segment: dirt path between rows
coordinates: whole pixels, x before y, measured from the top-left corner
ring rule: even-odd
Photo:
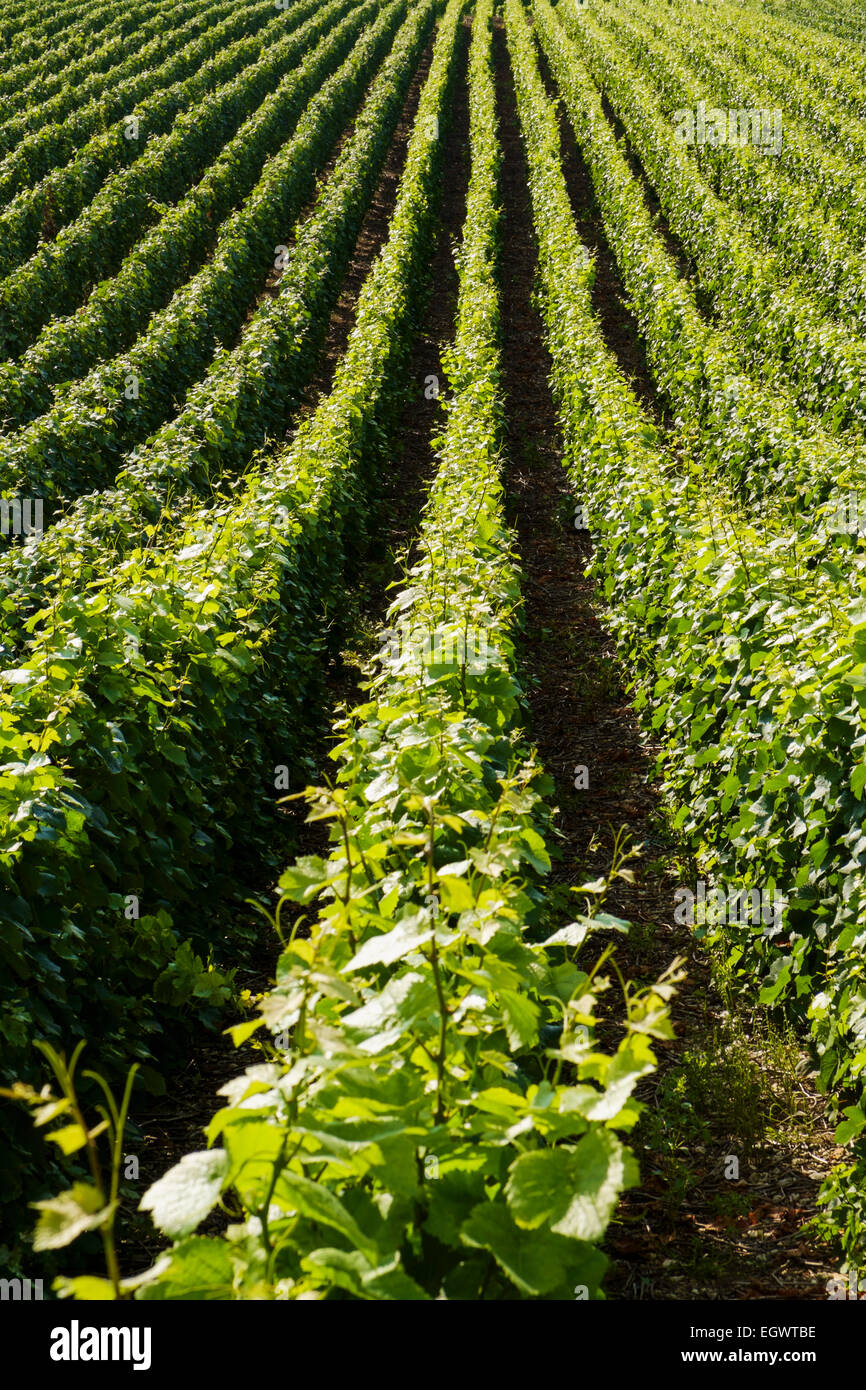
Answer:
[[[564,890],[609,869],[615,832],[626,825],[634,843],[644,845],[634,884],[618,883],[606,907],[635,925],[616,956],[626,979],[645,984],[658,977],[677,955],[685,957],[688,975],[673,1006],[676,1040],[658,1045],[660,1069],[638,1092],[648,1109],[632,1141],[643,1172],[640,1186],[626,1195],[605,1245],[613,1262],[605,1287],[614,1299],[823,1299],[836,1263],[815,1240],[799,1234],[804,1220],[813,1214],[820,1181],[839,1154],[803,1058],[791,1041],[768,1034],[764,1023],[726,1007],[706,954],[673,919],[673,888],[695,883],[694,869],[680,858],[669,834],[653,772],[653,750],[642,739],[595,584],[584,576],[592,543],[572,526],[575,504],[564,473],[541,320],[530,300],[536,261],[526,171],[501,20],[497,22],[495,49],[504,159],[502,193],[506,220],[503,259],[505,385],[507,398],[509,519],[515,528],[524,572],[525,630],[521,646],[528,684],[532,735],[555,785],[562,858],[553,866],[552,883]],[[563,159],[582,235],[599,257],[596,309],[608,344],[645,401],[662,418],[632,320],[622,303],[619,279],[574,142],[567,140]],[[575,789],[575,771],[580,764],[588,768],[589,787]]]

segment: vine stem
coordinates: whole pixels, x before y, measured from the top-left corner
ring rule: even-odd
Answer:
[[[448,1013],[443,987],[435,937],[435,922],[434,935],[431,945],[430,958],[439,1005],[440,1015],[440,1032],[438,1054],[436,1059],[437,1075],[437,1098],[435,1116],[436,1124],[442,1123],[444,1116],[445,1053]],[[433,806],[429,805],[429,833],[426,853],[428,877],[428,891],[431,898],[434,894],[434,868],[433,859],[435,824]]]
[[[71,1107],[76,1120],[87,1137],[88,1158],[94,1183],[102,1206],[108,1205],[95,1143],[86,1124],[73,1088],[71,1100]],[[100,1227],[100,1231],[108,1274],[116,1300],[121,1300],[120,1274],[113,1234],[113,1214],[106,1224]]]

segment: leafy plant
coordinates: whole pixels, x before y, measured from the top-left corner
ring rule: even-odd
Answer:
[[[0,863],[3,910],[2,1048],[5,1076],[30,1081],[28,1042],[34,1031],[55,1041],[88,1031],[104,1037],[103,1064],[109,1077],[130,1057],[150,1061],[155,1034],[174,1032],[192,1012],[211,1027],[216,1019],[213,972],[187,967],[213,947],[213,924],[201,911],[202,895],[231,887],[238,854],[263,866],[280,862],[272,771],[276,763],[303,766],[331,619],[360,546],[378,461],[385,453],[423,276],[440,168],[441,144],[427,133],[434,118],[447,127],[447,103],[455,73],[455,18],[444,31],[448,41],[422,99],[420,125],[409,146],[390,236],[357,303],[355,327],[330,392],[290,444],[262,462],[235,495],[194,512],[178,546],[135,554],[92,587],[60,596],[33,646],[25,678],[6,675],[4,687],[6,770],[0,777],[4,833]],[[340,197],[369,197],[370,183],[356,183],[358,152],[374,150],[395,110],[394,88],[406,79],[431,9],[418,7],[387,71],[388,91],[376,86],[370,124],[362,120]],[[10,1197],[15,1195],[28,1145],[16,1133],[8,1153]],[[21,831],[18,810],[29,790],[39,811]],[[235,961],[245,945],[244,922],[236,924],[229,951]],[[141,903],[140,916],[127,910],[129,897]],[[96,976],[98,992],[83,986]]]
[[[645,991],[625,992],[622,1042],[611,1056],[595,1043],[596,999],[609,983],[600,970],[610,951],[588,971],[575,961],[591,932],[627,924],[585,915],[539,943],[526,934],[540,908],[539,875],[545,874],[543,779],[520,730],[522,695],[512,673],[519,588],[511,541],[501,516],[496,183],[498,164],[489,30],[491,3],[483,0],[476,11],[470,60],[471,175],[460,267],[459,323],[447,370],[453,390],[420,540],[420,555],[390,609],[404,640],[383,644],[368,701],[344,721],[336,785],[308,791],[312,819],[331,824],[331,856],[302,858],[283,875],[275,925],[285,939],[276,981],[257,1018],[235,1027],[235,1041],[270,1032],[269,1060],[230,1083],[207,1134],[213,1149],[189,1156],[150,1189],[143,1204],[176,1246],[141,1281],[138,1297],[456,1299],[599,1297],[605,1261],[597,1247],[621,1191],[636,1179],[634,1164],[619,1138],[639,1116],[632,1088],[655,1065],[649,1039],[671,1036],[666,1009],[676,972]],[[192,1234],[220,1198],[243,1213],[222,1239]],[[286,899],[317,912],[302,938],[298,918],[286,936],[280,923]],[[483,626],[486,659],[467,655],[466,634]],[[594,902],[607,888],[603,881],[580,890]],[[450,6],[444,29],[459,18],[460,4]]]
[[[158,8],[159,13],[149,15],[134,5],[135,45],[129,45],[129,22],[106,26],[101,35],[106,41],[62,67],[52,83],[43,69],[41,80],[25,86],[15,97],[4,96],[4,117],[0,123],[0,189],[5,200],[77,154],[90,137],[104,130],[106,124],[128,114],[139,101],[193,73],[210,53],[208,29],[220,28],[220,38],[228,41],[241,30],[273,17],[262,5],[255,11],[250,5],[231,16],[233,23],[220,25],[221,3],[212,3],[193,13],[187,0]],[[34,110],[38,99],[38,118]]]
[[[757,245],[742,217],[713,192],[696,160],[685,156],[672,122],[664,118],[638,66],[589,15],[577,17],[566,8],[565,24],[582,59],[607,96],[656,190],[670,226],[697,267],[703,286],[713,297],[714,307],[746,356],[752,371],[772,386],[782,380],[802,409],[813,413],[831,433],[840,433],[854,426],[860,432],[866,423],[866,347],[848,328],[821,314],[800,287],[778,271],[775,256]],[[850,166],[844,180],[850,197]],[[783,143],[798,146],[798,138]]]
[[[160,167],[172,169],[171,158],[186,146],[193,157],[196,146],[195,113],[185,111],[189,104],[215,93],[214,88],[238,78],[238,63],[253,62],[260,56],[260,41],[254,32],[244,34],[243,30],[271,21],[278,30],[284,17],[259,0],[253,6],[234,11],[210,32],[198,51],[199,64],[189,77],[140,102],[134,111],[142,132],[163,137],[155,141],[125,139],[125,121],[87,141],[67,164],[55,169],[31,189],[23,188],[0,214],[0,273],[7,277],[37,252],[45,207],[49,199],[57,228],[73,222],[96,199],[96,211],[85,220],[91,228],[95,216],[108,205],[118,211],[117,195],[125,191],[130,199],[145,176],[133,174],[133,165],[141,156],[149,160],[151,196],[171,187],[170,182],[157,183]],[[121,243],[124,232],[113,227],[105,246]],[[303,1],[292,13],[300,19],[309,15],[310,6]],[[120,173],[119,188],[105,182],[114,170]],[[3,318],[4,343],[15,325]],[[52,263],[49,247],[38,261],[44,267]],[[209,145],[207,129],[198,140],[199,148]],[[179,116],[176,138],[166,134]],[[211,50],[210,44],[228,40],[226,48]],[[134,236],[136,219],[133,215],[127,233]],[[242,82],[233,89],[235,99],[243,89]],[[253,76],[260,79],[268,64]],[[32,314],[37,308],[38,299],[29,309]],[[155,210],[146,203],[152,219]],[[200,62],[205,53],[210,61]],[[93,239],[88,248],[93,254]]]
[[[338,36],[331,44],[312,45],[306,61],[286,75],[216,155],[200,180],[136,244],[114,276],[99,286],[86,302],[64,320],[51,319],[20,358],[0,366],[0,416],[20,428],[47,410],[61,395],[57,385],[82,379],[95,365],[127,349],[145,333],[152,315],[172,303],[170,322],[175,322],[184,305],[198,303],[210,313],[221,338],[229,337],[250,300],[250,268],[244,266],[244,240],[249,241],[260,273],[270,262],[261,255],[290,224],[294,188],[296,205],[302,205],[308,195],[310,143],[313,155],[326,150],[328,123],[322,119],[326,112],[341,131],[340,116],[352,109],[347,91],[344,106],[336,82],[327,82],[328,92],[319,92],[315,110],[321,139],[310,142],[311,121],[303,123],[308,146],[298,139],[297,120],[311,94],[318,92],[334,55],[344,51]],[[138,370],[155,405],[163,399],[154,365],[179,372],[179,352],[156,321],[130,360],[122,362],[113,393],[120,398],[128,371]],[[228,291],[220,274],[190,278],[209,252],[223,257],[231,247],[238,284]],[[280,203],[282,218],[268,240],[269,189],[286,190]],[[299,159],[287,180],[284,159],[276,166],[271,159],[286,144]],[[104,371],[87,383],[105,398],[112,396],[111,380]],[[182,366],[187,378],[195,371],[196,355],[189,353]],[[229,216],[252,195],[247,217]],[[137,429],[147,428],[144,412],[138,412]],[[175,292],[183,285],[186,292],[179,299]]]
[[[148,556],[158,549],[171,548],[192,507],[237,483],[265,439],[285,432],[318,359],[325,327],[341,287],[346,265],[372,194],[424,39],[433,20],[429,3],[413,11],[369,92],[354,129],[308,216],[296,227],[276,297],[268,296],[251,317],[236,348],[219,352],[189,393],[182,410],[125,458],[112,488],[82,496],[36,543],[10,547],[0,558],[0,594],[14,596],[15,604],[3,605],[2,639],[9,654],[27,643],[33,617],[61,591],[77,591],[113,572],[123,554],[141,547]],[[333,119],[331,82],[320,92],[277,167],[273,187],[263,189],[272,205],[288,196],[305,154],[322,152],[321,117],[326,116],[326,135]],[[380,44],[391,15],[387,13],[354,49],[343,76],[357,79]],[[154,332],[151,349],[164,354],[165,330]],[[238,247],[230,236],[225,247],[229,269]],[[100,425],[105,440],[112,433]]]
[[[823,1182],[819,1193],[818,1202],[821,1209],[803,1230],[814,1234],[841,1250],[844,1258],[843,1272],[853,1271],[861,1275],[866,1269],[866,1165],[862,1152],[856,1155],[854,1163],[837,1165]]]
[[[862,650],[859,602],[852,605],[841,568],[826,554],[826,540],[791,529],[769,512],[747,514],[717,475],[709,486],[701,471],[667,452],[601,341],[588,293],[588,274],[560,172],[556,125],[547,117],[549,155],[533,178],[544,306],[568,466],[578,496],[591,499],[597,548],[592,571],[601,579],[621,651],[635,676],[636,703],[646,727],[660,741],[663,786],[676,811],[674,821],[710,882],[742,888],[761,883],[788,899],[779,923],[724,923],[709,934],[724,952],[737,990],[786,1013],[800,1029],[808,1030],[819,1059],[819,1084],[841,1103],[863,1089],[864,1034],[863,934],[860,925],[863,851]],[[634,227],[639,244],[652,256],[641,204],[576,48],[545,0],[533,0],[537,31],[600,190],[614,189],[604,214]],[[658,306],[671,304],[666,333],[672,343],[688,320],[677,311],[659,274]],[[508,4],[509,29],[521,35],[519,10]],[[530,44],[515,37],[527,55],[521,62],[528,70]],[[660,342],[667,307],[656,318]],[[851,583],[860,571],[851,555]]]
[[[228,48],[219,63],[228,80],[210,92],[207,67],[195,73],[171,101],[164,95],[166,134],[149,140],[126,140],[121,127],[114,137],[123,146],[146,145],[140,156],[97,191],[91,187],[86,210],[55,240],[42,244],[29,260],[0,281],[0,348],[17,356],[54,314],[69,313],[96,283],[116,269],[137,236],[161,216],[163,202],[174,202],[184,194],[191,180],[199,178],[223,145],[300,60],[301,72],[293,74],[289,114],[296,118],[316,88],[309,80],[311,67],[319,80],[329,71],[327,60],[319,68],[310,47],[313,38],[325,36],[324,48],[334,64],[341,54],[340,36],[326,37],[330,23],[346,8],[335,0],[310,14],[309,0],[304,0],[293,16],[300,22],[256,60],[238,71],[239,58],[260,46],[256,36],[242,38]],[[124,399],[122,385],[113,392],[105,382],[100,402],[106,415]],[[133,113],[145,133],[160,129],[147,112]],[[91,157],[83,166],[91,182],[100,162]],[[61,195],[56,175],[52,187],[53,205]],[[182,110],[197,95],[199,99],[191,111]],[[349,47],[343,28],[344,52]],[[126,371],[137,370],[133,360]]]
[[[119,1103],[102,1075],[86,1070],[81,1074],[100,1088],[106,1104],[95,1107],[102,1119],[91,1128],[85,1118],[76,1089],[75,1072],[86,1042],[79,1041],[69,1061],[44,1041],[35,1044],[48,1060],[61,1091],[58,1097],[46,1086],[37,1093],[31,1086],[20,1082],[11,1088],[0,1088],[0,1096],[29,1105],[35,1126],[41,1127],[60,1121],[59,1127],[45,1132],[44,1137],[68,1157],[82,1150],[86,1151],[91,1181],[76,1181],[72,1187],[54,1197],[31,1204],[40,1212],[33,1240],[36,1252],[64,1248],[87,1231],[100,1231],[108,1278],[103,1279],[88,1275],[56,1280],[54,1287],[62,1297],[72,1296],[84,1299],[116,1299],[123,1296],[115,1237],[125,1128],[138,1064],[131,1065]],[[97,1141],[103,1133],[108,1140],[110,1151],[108,1182],[104,1177]]]

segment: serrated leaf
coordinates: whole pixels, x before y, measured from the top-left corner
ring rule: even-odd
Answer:
[[[529,1046],[535,1043],[538,1033],[539,1009],[529,998],[514,991],[503,989],[498,992],[498,998],[510,1046],[515,1050]]]
[[[291,1205],[293,1209],[309,1219],[329,1226],[343,1234],[357,1250],[374,1263],[378,1257],[378,1250],[374,1241],[364,1233],[336,1195],[323,1185],[295,1173],[283,1172],[277,1186],[277,1199],[281,1206]]]
[[[213,1237],[193,1236],[181,1242],[149,1272],[134,1282],[140,1285],[136,1296],[144,1301],[163,1300],[223,1300],[231,1297],[234,1272],[230,1254],[230,1246],[224,1241]]]
[[[428,915],[419,913],[401,921],[389,932],[372,936],[365,941],[343,970],[349,972],[363,969],[372,964],[389,964],[410,954],[431,940],[434,934],[434,927]]]
[[[174,1238],[189,1235],[209,1213],[219,1198],[229,1166],[229,1157],[223,1149],[215,1149],[185,1155],[177,1165],[150,1187],[141,1200],[140,1209],[151,1212],[154,1223],[164,1234]]]
[[[836,1144],[845,1145],[859,1136],[866,1127],[866,1113],[858,1106],[850,1106],[845,1108],[844,1113],[847,1118],[837,1126],[834,1136]]]
[[[515,1224],[506,1206],[487,1201],[476,1206],[461,1227],[461,1238],[466,1245],[489,1250],[503,1271],[519,1290],[530,1296],[540,1296],[562,1284],[565,1272],[559,1240],[545,1231],[539,1231],[531,1238]]]
[[[581,1138],[574,1148],[561,1147],[522,1154],[512,1163],[506,1188],[508,1205],[518,1225],[531,1229],[544,1224],[556,1233],[573,1239],[595,1241],[603,1236],[621,1191],[636,1180],[637,1170],[634,1160],[609,1130],[596,1130]]]
[[[33,1241],[34,1250],[39,1251],[61,1248],[69,1244],[86,1231],[97,1229],[110,1217],[117,1204],[105,1204],[95,1186],[91,1184],[80,1182],[58,1196],[30,1204],[40,1213]]]

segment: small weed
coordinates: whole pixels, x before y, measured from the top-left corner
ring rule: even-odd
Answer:
[[[716,1278],[730,1267],[736,1253],[717,1241],[708,1243],[705,1237],[696,1233],[691,1237],[691,1246],[684,1262],[685,1269],[695,1278]]]
[[[653,1105],[641,1120],[640,1139],[668,1185],[667,1200],[675,1205],[695,1179],[690,1170],[695,1154],[722,1141],[746,1161],[773,1135],[790,1132],[797,1114],[791,1077],[800,1054],[789,1036],[768,1034],[765,1047],[756,1048],[736,1025],[729,1024],[713,1031],[703,1048],[686,1050],[681,1062],[661,1079]]]
[[[632,920],[629,930],[629,943],[636,955],[640,955],[649,950],[656,938],[658,931],[658,924],[652,921],[644,922]]]
[[[581,642],[576,667],[574,683],[576,696],[583,701],[592,700],[593,703],[614,701],[623,698],[623,674],[618,662],[610,657],[600,645],[596,646],[590,645],[590,640],[585,638]]]
[[[727,1225],[733,1225],[738,1220],[748,1215],[752,1204],[752,1199],[749,1193],[733,1189],[714,1194],[711,1200],[710,1205],[713,1212],[720,1221]]]

